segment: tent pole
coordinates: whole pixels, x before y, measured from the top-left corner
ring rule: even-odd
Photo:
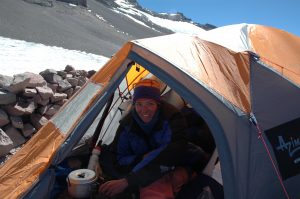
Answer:
[[[102,142],[102,140],[101,139],[97,145],[97,141],[100,135],[101,130],[104,124],[104,122],[108,114],[114,98],[114,94],[113,92],[107,103],[105,109],[97,126],[95,130],[94,134],[92,138],[92,141],[90,145],[90,153],[96,145],[101,146]]]

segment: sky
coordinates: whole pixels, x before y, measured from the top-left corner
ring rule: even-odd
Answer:
[[[257,24],[269,26],[284,30],[294,34],[300,37],[300,10],[299,12],[300,4],[300,0],[254,0],[250,1],[232,0],[137,0],[139,4],[143,7],[156,12],[172,13],[181,12],[188,18],[192,19],[192,21],[202,24],[208,23],[218,27],[228,25],[242,23]]]

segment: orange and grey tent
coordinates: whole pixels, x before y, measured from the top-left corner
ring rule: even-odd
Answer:
[[[127,74],[128,79],[136,80],[134,72],[141,70],[137,65],[130,70],[131,63],[135,62],[167,84],[185,99],[205,120],[214,136],[219,156],[225,195],[226,199],[253,199],[270,198],[274,199],[291,198],[295,199],[300,198],[300,105],[300,38],[284,31],[269,27],[250,24],[240,24],[218,28],[199,35],[189,35],[175,34],[132,41],[124,45],[90,80],[28,143],[0,168],[0,198],[47,198],[53,185],[54,169],[71,151],[104,108],[111,95],[118,87]],[[113,136],[107,133],[103,141],[110,142]]]

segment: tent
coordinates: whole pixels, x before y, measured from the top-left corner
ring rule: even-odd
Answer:
[[[251,24],[239,24],[218,28],[199,35],[189,35],[175,34],[132,41],[125,44],[90,80],[28,143],[0,168],[0,192],[1,198],[47,198],[54,179],[54,169],[71,151],[104,108],[111,95],[118,87],[129,71],[133,62],[137,63],[170,86],[181,96],[204,118],[212,133],[216,143],[221,167],[225,198],[230,199],[265,199],[300,198],[300,191],[299,187],[300,179],[300,107],[300,38],[284,31],[269,27]],[[136,71],[140,70],[139,66],[134,66]],[[111,140],[108,135],[106,139]]]

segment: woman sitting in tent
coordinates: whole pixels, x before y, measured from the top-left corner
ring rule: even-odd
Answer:
[[[108,181],[102,184],[99,188],[99,192],[105,195],[112,197],[117,195],[129,188],[138,188],[139,190],[141,199],[150,198],[175,198],[176,194],[180,191],[181,187],[191,179],[194,173],[203,169],[208,158],[200,148],[188,142],[186,138],[186,122],[183,116],[176,108],[160,99],[159,82],[149,79],[143,79],[135,85],[133,100],[133,108],[130,113],[121,120],[112,146],[116,155],[115,159],[116,167],[121,174],[119,179]]]

